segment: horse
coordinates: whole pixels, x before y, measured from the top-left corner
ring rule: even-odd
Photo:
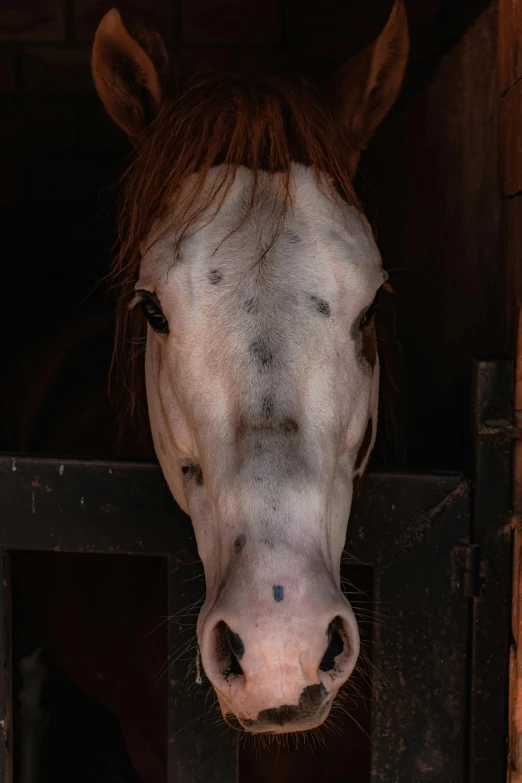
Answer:
[[[357,621],[340,584],[340,565],[352,500],[359,492],[376,437],[380,371],[375,315],[387,278],[375,239],[358,201],[353,183],[360,155],[399,95],[408,55],[408,28],[403,0],[395,0],[388,21],[377,39],[330,77],[306,76],[288,63],[281,71],[253,63],[230,69],[201,68],[187,75],[178,73],[158,34],[142,26],[127,29],[117,9],[110,10],[99,24],[93,43],[92,70],[95,87],[108,113],[134,144],[134,157],[122,181],[118,252],[111,275],[119,291],[115,364],[126,379],[130,413],[138,410],[145,384],[148,415],[156,454],[175,501],[191,518],[204,571],[206,594],[196,625],[201,664],[214,689],[224,721],[245,733],[274,735],[306,731],[325,723],[338,692],[354,671],[361,648]],[[113,671],[95,693],[118,717],[137,771],[147,783],[164,780],[165,760],[150,733],[128,725],[112,682]],[[70,678],[82,683],[72,655],[55,655],[69,661]]]
[[[387,278],[370,228],[357,201],[352,183],[361,151],[396,99],[407,61],[408,37],[404,3],[396,0],[387,23],[375,43],[340,68],[326,90],[290,71],[284,78],[252,68],[238,73],[198,72],[185,81],[169,80],[167,52],[158,34],[129,33],[115,8],[102,19],[94,38],[92,61],[94,84],[107,112],[135,145],[135,157],[125,177],[119,229],[120,249],[114,272],[125,311],[120,321],[124,331],[138,315],[146,326],[145,377],[149,417],[156,455],[174,498],[192,520],[206,581],[206,599],[198,617],[197,630],[202,665],[216,692],[224,719],[247,732],[286,733],[311,729],[325,721],[336,693],[353,671],[359,654],[359,633],[352,608],[340,589],[340,563],[352,499],[359,489],[376,435],[379,371],[374,313]]]

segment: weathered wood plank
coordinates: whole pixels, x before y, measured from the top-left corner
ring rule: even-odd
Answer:
[[[499,90],[502,95],[518,80],[522,77],[522,0],[499,0]]]
[[[508,736],[509,740],[508,773],[507,777],[508,783],[521,783],[522,779],[522,670],[521,666],[522,646],[521,608],[522,592],[521,552],[522,551],[522,443],[518,438],[514,444],[512,501],[513,515],[512,519],[513,535],[512,599],[511,622],[513,642],[510,651]],[[514,423],[519,425],[517,413],[522,407],[522,318],[519,313],[515,380]]]
[[[391,273],[397,322],[397,337],[405,356],[406,376],[399,386],[408,406],[408,458],[411,464],[445,468],[462,465],[471,446],[471,431],[463,424],[468,420],[472,362],[474,356],[501,355],[508,349],[505,313],[506,270],[501,247],[498,145],[497,9],[492,4],[441,63],[429,86],[404,111],[393,114],[371,144],[364,174],[372,189],[368,188],[368,203],[377,203],[376,220],[384,265]]]
[[[11,654],[11,612],[9,560],[9,554],[0,551],[0,655],[1,659],[0,680],[0,780],[4,783],[13,783],[13,735],[12,694],[11,679],[12,675]]]
[[[514,533],[513,574],[513,597],[512,630],[515,641],[511,647],[510,664],[509,713],[509,749],[508,772],[508,783],[519,783],[522,779],[522,667],[518,652],[522,647],[522,629],[520,625],[520,602],[522,598],[522,576],[520,568],[521,563],[522,531],[515,527]]]
[[[512,196],[522,191],[522,81],[518,81],[501,100],[500,105],[500,158],[501,188],[503,196]]]
[[[469,783],[484,783],[503,782],[506,777],[507,702],[509,646],[507,631],[510,621],[510,601],[511,531],[510,527],[512,443],[500,427],[495,431],[490,422],[510,422],[512,415],[513,362],[507,361],[475,361],[474,403],[475,445],[474,509],[471,526],[471,541],[480,553],[480,567],[477,582],[472,590],[471,659],[472,672],[470,692]]]
[[[509,279],[509,291],[505,294],[512,299],[512,306],[516,303],[519,307],[522,306],[522,194],[505,200],[503,206],[503,218],[504,228],[506,261]]]

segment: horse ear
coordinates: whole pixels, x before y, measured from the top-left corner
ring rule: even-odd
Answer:
[[[119,12],[113,8],[102,18],[95,35],[92,53],[92,72],[96,89],[109,115],[127,134],[132,142],[136,143],[144,129],[156,114],[162,97],[160,79],[153,59],[166,66],[167,56],[159,35],[139,30],[134,38],[125,27]]]
[[[333,108],[347,129],[357,158],[362,149],[364,149],[374,132],[394,103],[399,91],[407,62],[409,46],[407,18],[403,0],[394,0],[393,8],[386,24],[378,38],[364,50],[353,57],[338,70],[333,79],[332,88]]]

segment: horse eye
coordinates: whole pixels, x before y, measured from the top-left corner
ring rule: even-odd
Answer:
[[[373,319],[381,297],[382,291],[382,286],[377,292],[374,299],[366,311],[360,323],[360,328],[363,329],[368,327],[371,323]]]
[[[143,298],[140,304],[144,315],[151,327],[155,332],[165,334],[169,331],[168,323],[154,294],[147,297]]]

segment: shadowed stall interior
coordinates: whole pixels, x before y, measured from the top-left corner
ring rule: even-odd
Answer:
[[[179,644],[175,651],[167,651],[166,558],[107,555],[24,552],[13,555],[14,629],[15,690],[21,711],[31,680],[24,676],[24,664],[38,646],[44,649],[40,661],[45,670],[40,707],[45,715],[42,727],[41,783],[82,783],[120,781],[127,783],[159,780],[166,763],[168,660],[172,653],[186,661],[186,689],[201,688],[201,706],[208,726],[222,721],[209,680],[197,686],[195,654],[195,609],[189,607],[179,615]],[[342,781],[350,768],[350,783],[368,783],[370,762],[370,709],[372,666],[367,657],[371,640],[372,580],[370,568],[345,566],[342,572],[347,595],[353,600],[360,625],[363,651],[356,674],[350,680],[326,728],[314,731],[308,738],[298,735],[279,738],[245,737],[240,741],[239,780],[245,783],[280,783],[296,779],[308,783],[318,780],[326,768],[332,781]],[[24,726],[39,724],[32,712],[19,715],[15,737],[15,780],[19,780],[23,768]],[[115,713],[126,716],[120,724],[114,717]]]
[[[0,221],[3,244],[3,350],[0,421],[0,449],[5,452],[92,457],[154,458],[146,427],[125,427],[123,438],[117,438],[122,405],[120,381],[114,378],[112,402],[107,395],[115,303],[104,280],[114,248],[118,180],[132,151],[123,133],[111,124],[94,92],[88,61],[95,26],[113,4],[129,22],[141,15],[159,29],[185,69],[211,53],[229,62],[257,59],[287,49],[328,73],[377,37],[390,11],[392,0],[150,0],[127,3],[86,0],[15,0],[0,7]],[[411,57],[401,97],[362,157],[356,187],[375,230],[394,292],[385,305],[388,317],[378,345],[384,360],[384,402],[373,466],[471,470],[470,400],[471,358],[478,355],[505,355],[513,348],[508,274],[501,257],[497,146],[497,6],[482,0],[406,0],[411,36]],[[46,705],[52,705],[43,752],[43,781],[148,781],[137,775],[114,716],[114,700],[135,698],[137,732],[150,731],[148,749],[165,737],[166,683],[152,680],[167,659],[166,638],[162,628],[147,636],[165,614],[165,566],[161,559],[115,556],[20,553],[15,557],[15,656],[24,657],[32,644],[44,646],[47,657]],[[352,718],[340,712],[333,728],[314,741],[275,745],[242,739],[238,772],[243,783],[273,783],[327,779],[332,783],[369,781],[369,677],[360,673]],[[345,575],[371,603],[371,573],[359,567]],[[89,755],[92,768],[70,769],[78,755]],[[55,749],[65,744],[76,751],[58,762]],[[21,688],[20,674],[15,674],[15,695]]]

